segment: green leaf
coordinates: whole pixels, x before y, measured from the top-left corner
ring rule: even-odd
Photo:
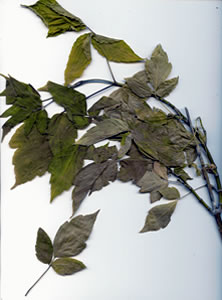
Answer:
[[[132,143],[132,136],[131,134],[127,132],[128,133],[123,134],[121,141],[121,146],[118,152],[118,157],[120,160],[120,158],[124,157],[131,147]]]
[[[196,172],[196,176],[201,176],[202,172],[200,168],[198,167],[196,163],[192,163],[191,167],[193,167],[194,168]]]
[[[38,16],[40,17],[49,30],[48,33],[48,37],[50,37],[58,35],[67,31],[75,31],[77,32],[82,30],[86,28],[85,24],[82,21],[82,20],[68,12],[62,7],[54,0],[39,0],[33,5],[27,6],[29,5],[23,5],[21,6],[31,10]]]
[[[55,102],[66,110],[68,119],[74,123],[76,128],[81,129],[86,127],[89,123],[90,122],[86,114],[87,107],[85,95],[71,88],[60,85],[53,82],[49,81],[44,89],[44,90],[49,92],[52,95]]]
[[[33,112],[24,122],[24,133],[27,137],[31,131],[33,127],[36,122],[38,112]]]
[[[154,172],[146,171],[142,178],[137,182],[137,184],[140,188],[141,186],[140,192],[143,193],[155,191],[157,191],[163,188],[167,187],[168,183],[166,180],[164,180],[161,178],[156,174]]]
[[[128,131],[128,124],[123,121],[122,120],[113,118],[114,119],[107,119],[98,123],[95,127],[90,128],[76,143],[79,144],[88,146],[113,136],[119,134],[119,133]]]
[[[167,80],[160,84],[156,92],[156,94],[160,97],[165,97],[167,96],[174,90],[178,83],[179,77],[174,77],[176,78],[173,78],[169,80]]]
[[[163,188],[159,190],[159,191],[164,198],[168,200],[173,200],[178,199],[180,198],[180,194],[178,190],[174,187],[165,187],[167,188]]]
[[[92,44],[94,47],[99,53],[101,55],[108,59],[110,61],[128,63],[141,61],[143,59],[142,58],[135,54],[133,50],[122,40],[114,39],[99,35],[93,35],[92,38]]]
[[[101,110],[111,107],[116,107],[121,104],[120,103],[119,100],[114,99],[110,97],[103,96],[102,98],[97,101],[97,102],[92,105],[88,111],[89,115],[93,117],[94,117],[98,116]]]
[[[164,204],[156,206],[150,209],[150,210],[147,217],[146,216],[145,224],[140,233],[142,233],[150,231],[156,231],[162,228],[165,228],[169,223],[171,219],[171,217],[176,207],[177,203],[177,201],[176,201],[165,204]]]
[[[189,176],[189,174],[185,172],[183,168],[175,168],[174,171],[174,173],[181,177],[184,181],[191,180],[193,179]]]
[[[34,125],[33,128],[28,137],[25,134],[24,129],[24,125],[23,125],[17,129],[15,133],[12,137],[9,143],[11,148],[19,148],[15,152],[13,158],[13,163],[15,167],[16,182],[12,188],[14,188],[19,185],[31,180],[37,176],[43,176],[47,170],[52,157],[51,151],[49,147],[49,142],[48,144],[47,136],[41,135]]]
[[[137,95],[138,97],[143,98],[149,98],[153,93],[151,89],[146,83],[147,82],[142,82],[142,81],[133,77],[126,79],[127,85],[133,93]]]
[[[82,270],[86,268],[86,267],[81,261],[71,258],[67,257],[65,258],[59,258],[52,262],[52,267],[56,273],[63,276],[67,275],[71,275]]]
[[[35,246],[36,254],[37,258],[43,263],[48,264],[51,262],[53,254],[53,246],[51,240],[45,231],[41,228],[38,229],[36,244]]]
[[[95,148],[94,145],[91,145],[88,149],[86,154],[85,159],[92,160],[96,163],[101,163],[109,159],[110,158],[115,158],[117,155],[117,150],[116,146],[114,146],[108,147],[108,144],[106,144],[106,145]]]
[[[194,141],[192,135],[184,127],[178,120],[172,118],[167,116],[162,112],[153,112],[153,117],[152,115],[144,120],[147,122],[135,122],[131,124],[132,134],[134,141],[138,147],[141,152],[148,157],[151,157],[160,162],[164,165],[168,167],[183,167],[185,162],[185,156],[184,152],[191,146],[193,145]]]
[[[45,134],[47,130],[48,122],[48,115],[46,111],[47,110],[39,110],[41,111],[33,112],[29,117],[29,118],[24,121],[24,131],[26,136],[28,136],[32,129],[35,123],[36,125],[36,127],[41,134]]]
[[[109,160],[102,163],[93,163],[88,165],[81,170],[76,177],[74,181],[75,187],[72,194],[73,204],[73,214],[75,213],[88,193],[91,194],[92,192],[100,190],[104,187],[108,185],[110,181],[112,182],[116,179],[117,175],[117,165],[116,161]]]
[[[34,99],[35,97],[37,100],[41,98],[40,97],[39,93],[29,84],[28,84],[21,82],[10,76],[8,77],[0,74],[2,76],[6,79],[6,88],[2,93],[1,91],[0,96],[6,96],[6,104],[8,105],[12,104],[16,101],[18,97],[21,98],[25,98],[29,97]]]
[[[60,227],[56,234],[53,244],[54,250],[54,257],[61,257],[74,256],[80,253],[86,246],[86,241],[89,237],[91,233],[94,224],[99,211],[95,212],[95,213],[83,216],[84,215],[80,215],[74,218],[70,222],[66,222],[62,225]]]
[[[79,172],[83,165],[83,161],[85,156],[85,147],[77,145],[71,145],[63,150],[63,151],[56,154],[53,158],[49,166],[48,170],[51,174],[50,180],[51,188],[51,197],[50,201],[53,202],[54,198],[61,194],[63,191],[68,190],[72,186],[75,176]]]
[[[68,118],[66,113],[61,113],[63,114],[55,114],[50,120],[48,127],[49,143],[51,150],[54,155],[62,153],[63,150],[74,144],[75,140],[77,136],[77,131],[74,125]]]
[[[75,41],[75,42],[71,50],[66,68],[65,73],[65,85],[67,85],[74,81],[77,78],[81,77],[81,76],[83,72],[90,63],[91,61],[90,40],[90,34],[85,34],[81,36]]]
[[[11,129],[25,120],[34,112],[38,111],[42,106],[39,94],[33,87],[24,83],[20,82],[15,79],[11,77],[6,77],[6,88],[0,95],[1,96],[6,96],[6,104],[12,104],[12,106],[4,112],[1,116],[1,118],[6,118],[12,116],[2,125],[3,132],[2,141],[6,135]],[[30,127],[27,131],[31,130],[31,124],[28,126]]]
[[[41,134],[45,134],[47,130],[49,120],[48,115],[46,110],[41,110],[37,113],[36,126],[38,130]]]
[[[167,78],[171,71],[172,67],[171,63],[168,62],[168,57],[166,53],[163,49],[161,45],[158,45],[154,50],[152,54],[151,59],[146,61],[145,67],[146,69],[147,75],[154,89],[157,90],[160,86]]]

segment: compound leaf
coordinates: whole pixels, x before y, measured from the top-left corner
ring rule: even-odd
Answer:
[[[75,42],[71,50],[66,68],[65,73],[65,85],[67,85],[74,81],[77,78],[81,77],[82,74],[86,67],[90,64],[91,60],[90,41],[90,34],[85,34],[81,36],[80,36]]]
[[[59,258],[52,262],[52,267],[56,273],[63,276],[67,275],[71,275],[82,270],[86,268],[86,266],[80,261],[72,258],[66,257],[64,258]]]
[[[135,54],[133,50],[122,40],[114,39],[99,35],[93,35],[92,38],[92,44],[97,51],[98,51],[100,55],[104,56],[107,60],[117,62],[129,63],[133,62],[137,62],[142,60],[142,58]]]
[[[177,203],[177,201],[172,202],[167,204],[162,204],[154,207],[150,209],[146,218],[144,228],[143,226],[142,230],[139,232],[142,233],[150,231],[156,231],[162,228],[165,228],[169,223],[171,219],[171,217],[176,207]]]
[[[95,212],[95,213],[83,216],[84,215],[80,215],[74,218],[69,222],[66,221],[63,225],[62,224],[56,234],[53,244],[54,250],[54,257],[63,257],[74,256],[80,253],[86,246],[86,241],[89,237],[91,233],[94,224],[99,211]]]
[[[36,254],[37,258],[43,263],[48,264],[51,262],[53,254],[53,246],[51,240],[45,231],[41,228],[38,229],[36,244],[35,246]]]

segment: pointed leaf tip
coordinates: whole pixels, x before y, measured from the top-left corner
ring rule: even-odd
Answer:
[[[176,207],[177,203],[177,201],[172,202],[167,204],[162,204],[154,207],[150,209],[146,218],[145,224],[140,233],[142,233],[150,231],[156,231],[162,228],[162,229],[166,227],[169,223],[171,219],[171,217]]]

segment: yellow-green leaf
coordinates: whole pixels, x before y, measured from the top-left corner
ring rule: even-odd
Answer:
[[[114,39],[99,35],[93,35],[92,38],[92,44],[94,47],[99,53],[101,55],[108,59],[110,61],[128,63],[141,61],[143,59],[137,55],[123,40]]]
[[[77,131],[74,125],[68,118],[66,113],[61,113],[63,114],[56,114],[50,119],[48,127],[49,143],[51,150],[54,156],[55,155],[61,153],[64,149],[74,144],[75,140],[77,136]]]
[[[180,198],[180,194],[178,190],[174,187],[168,187],[164,188],[159,190],[159,191],[162,196],[166,199],[169,200],[173,200],[178,199]]]
[[[52,267],[56,273],[63,276],[67,275],[71,275],[82,270],[86,268],[86,267],[81,261],[71,258],[67,257],[65,258],[59,258],[52,262]]]
[[[49,166],[49,171],[51,174],[50,182],[51,186],[51,202],[57,196],[61,194],[63,191],[68,190],[71,186],[76,175],[82,167],[85,154],[85,147],[81,147],[80,145],[72,145],[66,148],[61,152],[60,152],[54,156]]]
[[[91,60],[90,41],[90,34],[85,34],[81,36],[80,36],[75,42],[71,50],[66,68],[65,73],[65,85],[67,85],[74,81],[77,78],[81,77],[82,74],[86,67],[90,64]]]
[[[85,24],[82,21],[82,20],[65,10],[59,3],[54,0],[39,0],[33,5],[27,6],[29,5],[23,5],[21,6],[31,10],[38,16],[42,19],[43,23],[48,27],[48,37],[50,37],[58,35],[67,31],[80,31],[86,28]]]

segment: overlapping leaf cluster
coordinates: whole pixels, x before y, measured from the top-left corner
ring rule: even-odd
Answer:
[[[90,31],[79,36],[74,43],[70,53],[65,71],[65,81],[64,85],[49,81],[39,91],[45,91],[51,94],[51,99],[65,110],[49,118],[38,91],[33,88],[30,84],[23,83],[10,76],[6,78],[6,88],[0,95],[6,97],[6,104],[11,106],[0,116],[7,119],[3,126],[3,139],[11,129],[20,124],[9,143],[11,148],[16,149],[13,158],[16,180],[13,188],[48,172],[50,176],[51,194],[50,201],[72,188],[72,216],[75,214],[86,197],[115,181],[128,182],[136,185],[140,193],[149,193],[151,203],[164,199],[170,201],[164,204],[156,205],[150,209],[141,232],[155,231],[168,226],[181,194],[169,181],[169,177],[172,173],[184,184],[192,178],[183,170],[188,166],[196,168],[197,173],[200,172],[195,163],[197,156],[196,147],[198,143],[195,136],[204,144],[206,139],[206,133],[200,118],[200,125],[195,134],[190,133],[181,121],[181,115],[165,112],[149,105],[149,99],[153,97],[160,100],[169,95],[175,88],[178,82],[178,77],[168,79],[173,67],[161,45],[157,45],[149,59],[143,59],[134,52],[125,41],[96,34],[79,18],[68,12],[54,0],[39,0],[34,4],[26,7],[39,16],[48,28],[48,38],[70,31],[79,32],[85,30]],[[91,232],[98,212],[90,215],[74,217],[70,222],[65,222],[59,229],[53,242],[44,230],[40,228],[37,235],[36,248],[36,256],[42,262],[49,265],[60,275],[69,275],[84,269],[85,265],[72,257],[78,255],[86,246],[86,242]],[[144,69],[133,76],[125,79],[124,85],[117,84],[113,75],[113,85],[120,86],[108,96],[103,96],[88,109],[87,104],[87,97],[69,85],[81,76],[92,60],[92,47],[108,61],[125,63],[144,62]],[[79,139],[78,130],[86,129],[90,124],[94,125]],[[115,145],[110,146],[110,141],[114,141]],[[103,142],[102,146],[97,144]]]
[[[163,111],[149,105],[149,98],[155,95],[168,95],[176,86],[178,78],[167,79],[172,67],[164,50],[159,44],[153,52],[151,58],[144,63],[144,70],[127,79],[124,85],[111,93],[109,97],[103,96],[88,109],[85,95],[69,87],[50,82],[40,89],[50,93],[55,103],[64,108],[64,112],[57,114],[49,118],[46,111],[42,108],[39,94],[29,85],[19,82],[12,77],[6,78],[6,88],[1,95],[7,95],[7,103],[13,105],[1,116],[5,116],[15,107],[19,107],[17,123],[25,122],[15,133],[11,139],[10,147],[17,149],[12,160],[15,167],[16,181],[14,187],[31,180],[36,176],[41,176],[48,171],[51,175],[50,179],[51,189],[51,201],[63,192],[73,187],[72,197],[73,201],[73,214],[75,214],[84,199],[93,192],[100,190],[111,182],[118,180],[125,182],[130,181],[138,186],[140,193],[150,193],[150,199],[152,203],[161,199],[174,200],[181,198],[177,188],[169,186],[168,177],[171,169],[185,180],[191,179],[183,169],[187,166],[191,166],[196,158],[196,143],[193,136],[182,124],[178,117],[172,114],[167,114]],[[169,224],[170,216],[175,208],[176,202],[152,208],[145,224],[146,231],[157,230]],[[33,103],[39,103],[36,107],[32,105],[27,109],[28,113],[25,119],[20,116],[26,108],[27,94]],[[78,129],[85,129],[91,122],[95,124],[78,140]],[[106,143],[111,140],[119,142],[115,147]],[[151,219],[155,219],[156,225],[147,226]],[[105,145],[97,147],[97,142],[106,141]],[[162,221],[162,214],[169,219]],[[11,118],[3,125],[4,129]],[[90,160],[92,162],[88,164],[84,163]]]
[[[62,275],[69,275],[73,274],[82,270],[86,267],[82,262],[76,259],[72,258],[80,253],[85,249],[86,245],[86,241],[89,237],[93,228],[98,212],[88,215],[80,215],[72,219],[70,222],[66,222],[62,225],[61,225],[56,234],[53,243],[46,232],[40,227],[37,234],[36,246],[35,246],[37,258],[44,264],[49,264],[54,269],[57,274]]]

